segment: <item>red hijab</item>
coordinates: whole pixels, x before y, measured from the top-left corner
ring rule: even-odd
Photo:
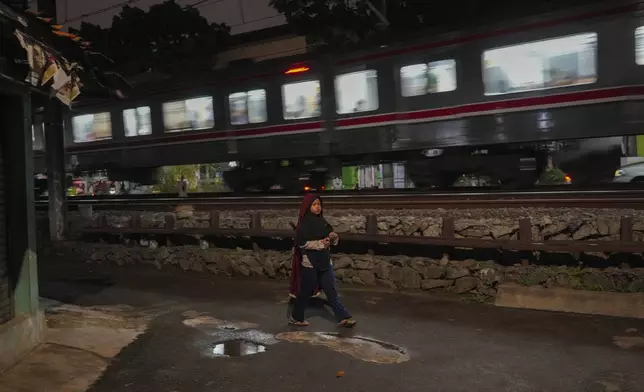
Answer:
[[[303,258],[301,249],[296,243],[294,245],[292,256],[292,266],[290,280],[290,294],[296,297],[299,293],[300,285],[300,269]],[[297,235],[300,225],[306,214],[315,200],[319,199],[319,195],[310,193],[305,195],[300,207],[297,225],[295,229]],[[320,290],[316,289],[316,293]]]

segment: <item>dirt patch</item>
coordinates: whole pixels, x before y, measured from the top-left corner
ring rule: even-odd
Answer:
[[[335,333],[298,331],[281,333],[276,336],[277,339],[296,343],[305,343],[313,345],[323,346],[335,351],[349,355],[364,361],[382,364],[392,364],[405,362],[410,359],[408,353],[402,348],[392,344],[361,336],[343,337]]]
[[[228,331],[253,329],[259,326],[257,324],[241,321],[230,321],[217,319],[210,316],[202,315],[198,315],[194,317],[183,320],[183,324],[187,326],[204,330],[220,329]],[[189,311],[184,313],[193,314]]]

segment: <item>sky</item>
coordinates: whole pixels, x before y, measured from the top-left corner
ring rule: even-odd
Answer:
[[[232,27],[231,33],[236,34],[279,25],[285,23],[285,18],[269,5],[269,0],[175,0],[182,5],[188,5],[199,3],[197,7],[201,14],[212,22],[225,23]],[[57,0],[58,20],[67,27],[78,27],[82,21],[100,25],[107,28],[111,23],[113,16],[119,12],[122,7],[119,6],[112,10],[86,17],[83,16],[114,5],[125,4],[126,0]],[[137,7],[145,10],[154,4],[161,3],[163,0],[130,0],[130,6]]]

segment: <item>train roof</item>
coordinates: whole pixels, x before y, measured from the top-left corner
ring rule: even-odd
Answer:
[[[343,48],[334,48],[315,46],[308,53],[257,62],[235,62],[225,69],[207,72],[199,75],[189,75],[161,80],[155,80],[139,85],[125,101],[139,101],[150,96],[187,95],[212,88],[217,85],[223,86],[255,79],[261,79],[280,76],[286,69],[295,64],[305,63],[314,67],[319,64],[346,65],[395,56],[406,53],[425,51],[503,35],[507,35],[564,24],[581,23],[586,20],[637,11],[644,0],[586,0],[582,6],[571,7],[569,3],[562,1],[558,4],[567,8],[537,15],[517,17],[508,22],[507,13],[499,13],[496,21],[477,26],[460,29],[431,28],[411,33],[406,36],[393,35],[378,43],[370,42]],[[89,107],[115,104],[124,105],[124,100],[114,101],[101,100],[77,106],[85,111]],[[262,29],[251,33],[245,37],[262,36]],[[292,31],[289,26],[279,29],[281,35]],[[581,3],[576,0],[568,0],[572,3]],[[241,36],[239,41],[248,41]],[[530,12],[523,9],[522,14]]]

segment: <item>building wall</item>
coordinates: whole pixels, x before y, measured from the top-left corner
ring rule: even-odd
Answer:
[[[33,182],[33,163],[31,133],[31,98],[21,87],[4,81],[0,86],[0,127],[0,147],[3,153],[4,163],[4,174],[3,182],[4,194],[1,201],[4,205],[6,214],[1,217],[10,235],[6,237],[4,249],[0,249],[6,255],[9,274],[8,278],[14,317],[0,326],[0,372],[7,370],[39,344],[43,336],[45,325],[44,317],[39,305],[38,283],[36,257],[36,237]]]

